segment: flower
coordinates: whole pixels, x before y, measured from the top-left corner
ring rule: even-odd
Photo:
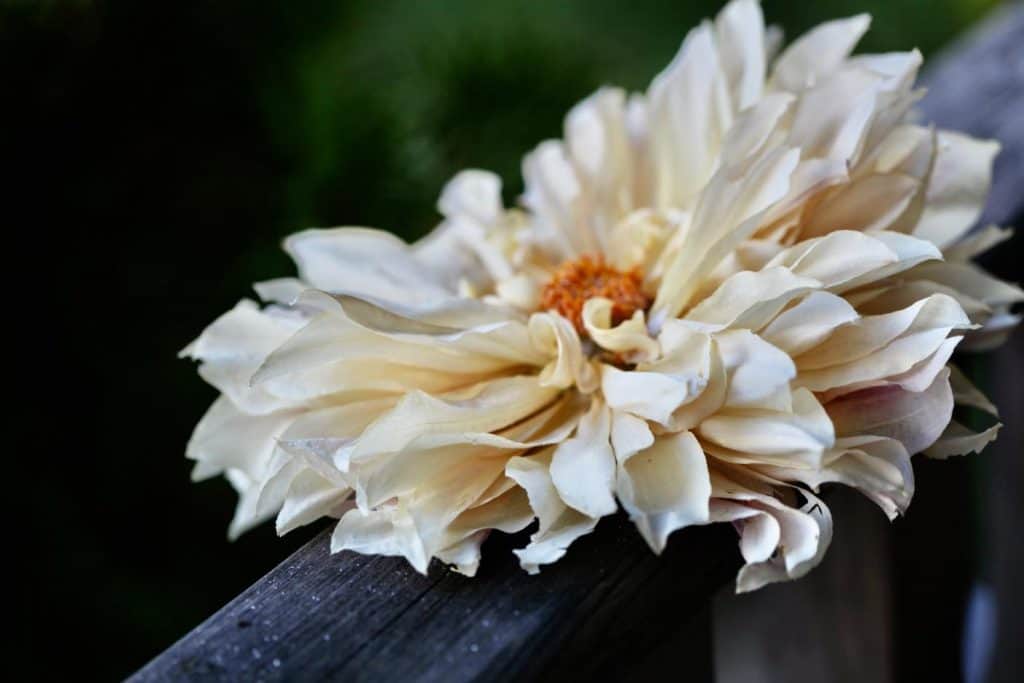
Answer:
[[[971,265],[969,258],[1007,235],[995,227],[968,235],[985,199],[995,144],[916,125],[910,118],[919,53],[849,56],[868,24],[865,15],[823,24],[773,57],[777,43],[754,0],[732,0],[715,19],[690,32],[675,59],[642,95],[604,87],[568,113],[564,140],[545,141],[524,158],[522,210],[504,208],[497,176],[465,170],[446,185],[437,204],[444,221],[428,236],[411,246],[384,232],[353,228],[302,231],[285,241],[300,275],[255,286],[266,307],[244,300],[206,329],[184,353],[201,361],[200,374],[223,393],[199,424],[187,449],[197,480],[223,473],[240,494],[232,537],[274,515],[279,534],[326,516],[338,518],[331,549],[404,556],[421,573],[435,557],[472,576],[488,533],[537,527],[517,556],[530,573],[564,555],[571,543],[622,507],[655,553],[663,550],[671,533],[687,526],[732,521],[745,564],[737,578],[738,591],[800,576],[819,562],[831,538],[832,517],[816,493],[827,482],[859,488],[892,519],[908,507],[914,488],[912,454],[946,457],[979,450],[996,435],[998,424],[977,435],[951,420],[954,401],[995,414],[995,409],[948,361],[957,344],[991,347],[1018,319],[1009,309],[1024,293]]]

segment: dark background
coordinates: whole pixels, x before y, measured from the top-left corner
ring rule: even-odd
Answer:
[[[13,493],[8,525],[28,540],[16,563],[31,579],[10,588],[23,613],[15,640],[27,677],[116,679],[133,671],[260,576],[311,535],[309,530],[280,539],[266,526],[229,545],[225,536],[235,496],[223,480],[191,485],[183,450],[192,428],[215,395],[175,353],[240,298],[253,296],[249,283],[293,272],[278,245],[286,234],[308,226],[371,225],[414,239],[435,225],[434,202],[444,181],[463,167],[486,167],[502,174],[508,203],[520,192],[519,160],[538,140],[559,135],[562,116],[572,104],[606,81],[640,90],[671,58],[689,27],[718,10],[718,2],[512,2],[444,1],[169,2],[60,1],[0,2],[0,68],[5,88],[4,159],[14,181],[5,183],[21,216],[9,219],[7,261],[14,266],[7,327],[20,349],[9,356],[15,373],[28,370],[30,381],[18,395],[7,485]],[[835,0],[789,3],[764,1],[766,16],[793,36],[822,20],[869,10],[876,18],[861,50],[884,51],[918,46],[929,57],[997,3],[988,0]],[[1004,256],[1001,275],[1011,277],[1015,266]]]

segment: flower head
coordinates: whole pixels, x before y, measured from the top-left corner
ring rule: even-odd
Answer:
[[[967,236],[985,198],[995,145],[911,123],[919,53],[849,56],[869,22],[864,16],[823,24],[776,56],[756,1],[736,0],[687,36],[677,56],[642,95],[604,87],[568,113],[563,140],[545,141],[524,158],[522,210],[502,206],[499,179],[483,171],[462,171],[444,188],[438,205],[444,220],[427,238],[411,246],[383,232],[351,228],[303,231],[285,242],[300,276],[256,285],[267,307],[244,301],[211,325],[186,351],[222,395],[201,421],[188,447],[198,478],[224,473],[242,496],[230,533],[234,535],[275,514],[280,534],[324,516],[339,517],[331,548],[404,556],[421,572],[434,557],[472,575],[488,533],[537,527],[517,556],[529,572],[558,559],[603,516],[624,508],[655,553],[663,550],[672,531],[725,520],[736,526],[745,563],[736,582],[741,591],[804,574],[821,559],[831,536],[831,517],[816,493],[825,482],[856,486],[893,518],[906,509],[913,493],[912,454],[945,456],[980,450],[999,426],[976,435],[950,420],[955,400],[995,411],[948,361],[957,344],[993,345],[1017,319],[1009,309],[1024,293],[974,267],[968,259],[1006,234],[994,228]]]

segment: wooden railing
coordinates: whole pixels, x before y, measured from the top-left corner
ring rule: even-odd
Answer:
[[[406,680],[455,682],[469,680],[580,679],[601,676],[651,678],[668,662],[685,681],[712,680],[712,650],[709,606],[712,594],[731,581],[739,564],[735,535],[726,525],[684,530],[673,537],[665,554],[655,558],[623,516],[604,520],[595,533],[578,541],[564,559],[533,577],[521,572],[510,549],[526,543],[522,536],[491,538],[477,578],[467,579],[435,564],[426,578],[414,572],[403,559],[330,554],[328,529],[131,677],[133,681],[194,680]],[[1016,3],[1002,9],[938,61],[925,77],[931,91],[923,103],[924,118],[940,125],[1000,139],[1004,149],[997,163],[995,188],[984,220],[1004,223],[1024,215],[1024,6]],[[1019,448],[1020,427],[1009,425],[997,447]],[[1021,367],[1021,352],[1011,347],[994,361]],[[1022,417],[1020,401],[1004,408],[1005,422]],[[785,672],[762,680],[798,680]],[[751,614],[751,628],[767,621]],[[856,601],[858,596],[846,594],[836,600]]]

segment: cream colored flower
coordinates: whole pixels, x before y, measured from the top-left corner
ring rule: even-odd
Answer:
[[[856,486],[892,517],[905,510],[913,493],[913,453],[945,457],[983,448],[999,426],[977,435],[950,421],[954,402],[996,411],[947,361],[965,335],[984,347],[1017,320],[1008,308],[1022,293],[971,266],[969,258],[1004,234],[992,229],[965,238],[985,199],[993,145],[909,123],[918,53],[848,56],[869,23],[865,16],[822,25],[772,59],[773,42],[754,0],[733,0],[716,19],[690,32],[676,58],[643,95],[603,88],[568,113],[564,140],[545,141],[525,158],[523,210],[502,207],[499,179],[484,171],[464,171],[447,184],[437,206],[445,219],[431,235],[411,247],[383,232],[357,228],[305,231],[285,242],[300,276],[256,285],[265,309],[245,300],[214,323],[185,351],[222,395],[199,424],[188,449],[198,479],[223,472],[240,493],[232,536],[275,514],[280,534],[325,516],[339,518],[331,549],[403,556],[421,572],[435,557],[472,576],[488,533],[537,527],[517,555],[528,572],[557,560],[604,516],[623,508],[656,553],[677,529],[727,520],[738,529],[745,564],[736,581],[739,591],[802,575],[820,561],[831,536],[832,517],[816,493],[824,482]]]

